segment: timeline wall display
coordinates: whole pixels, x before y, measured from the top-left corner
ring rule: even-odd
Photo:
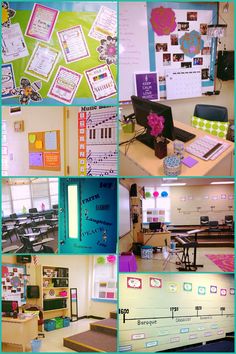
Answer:
[[[28,138],[29,160],[29,168],[32,169],[42,170],[59,171],[61,170],[60,142],[60,130],[56,130],[54,131],[36,132],[32,132],[28,133]]]
[[[139,274],[133,278],[131,275],[120,274],[119,303],[119,327],[120,331],[119,342],[119,351],[140,352],[156,352],[178,348],[190,345],[219,339],[225,337],[227,333],[234,332],[234,280],[233,275],[225,274],[157,274]]]
[[[37,101],[37,105],[61,105],[65,104],[86,105],[91,105],[97,102],[108,105],[115,104],[117,95],[116,77],[117,73],[117,18],[116,3],[111,2],[99,3],[86,1],[82,2],[71,1],[61,2],[48,2],[38,3],[21,1],[19,2],[4,2],[2,8],[3,13],[2,28],[2,89],[2,96],[5,105],[32,104]]]

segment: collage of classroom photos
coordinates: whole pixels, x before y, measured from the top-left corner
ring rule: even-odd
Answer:
[[[113,352],[234,352],[234,305],[235,301],[234,258],[234,2],[225,2],[89,1],[23,1],[2,2],[2,60],[1,179],[2,229],[1,344],[2,352]]]

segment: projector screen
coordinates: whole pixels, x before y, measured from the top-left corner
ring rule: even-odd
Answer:
[[[129,190],[125,187],[123,185],[119,184],[119,236],[121,237],[130,232],[131,228],[130,215],[130,203]]]

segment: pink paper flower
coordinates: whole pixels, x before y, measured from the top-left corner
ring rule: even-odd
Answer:
[[[148,125],[152,128],[150,134],[155,137],[159,136],[163,131],[164,127],[164,124],[165,120],[163,116],[159,116],[155,113],[153,113],[151,112],[147,117],[148,121]]]
[[[161,6],[161,7],[153,9],[151,12],[151,16],[150,21],[153,29],[156,34],[160,36],[163,35],[168,35],[175,30],[175,29],[177,25],[175,21],[175,12],[170,8],[165,8]]]

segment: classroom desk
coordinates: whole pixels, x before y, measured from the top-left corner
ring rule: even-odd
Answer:
[[[34,339],[38,336],[38,320],[37,316],[33,316],[25,319],[18,319],[20,318],[15,319],[10,317],[2,317],[2,342],[8,344],[12,344],[21,345],[22,347],[22,351],[25,352],[26,348],[26,346],[30,346],[30,341]]]
[[[145,245],[151,246],[154,247],[164,247],[165,245],[165,240],[167,240],[167,245],[170,245],[171,237],[171,233],[169,232],[138,232],[137,235],[137,242],[139,242]]]
[[[154,150],[136,140],[131,143],[126,154],[125,153],[125,144],[120,146],[120,175],[127,176],[142,176],[147,175],[156,176],[160,176],[164,175],[163,166],[163,160],[157,158],[154,154]],[[184,157],[191,156],[199,162],[191,168],[189,168],[183,164],[181,176],[223,176],[233,176],[234,167],[233,166],[233,161],[234,143],[227,141],[230,145],[228,149],[221,154],[216,160],[205,161],[198,158],[185,152]],[[205,132],[192,127],[180,122],[174,121],[175,126],[195,134],[197,138],[207,135]],[[120,143],[131,139],[135,135],[120,131]],[[168,155],[173,154],[173,144],[171,141],[168,145]],[[185,145],[191,144],[195,139],[188,141]],[[137,130],[141,128],[140,126],[136,125]]]

